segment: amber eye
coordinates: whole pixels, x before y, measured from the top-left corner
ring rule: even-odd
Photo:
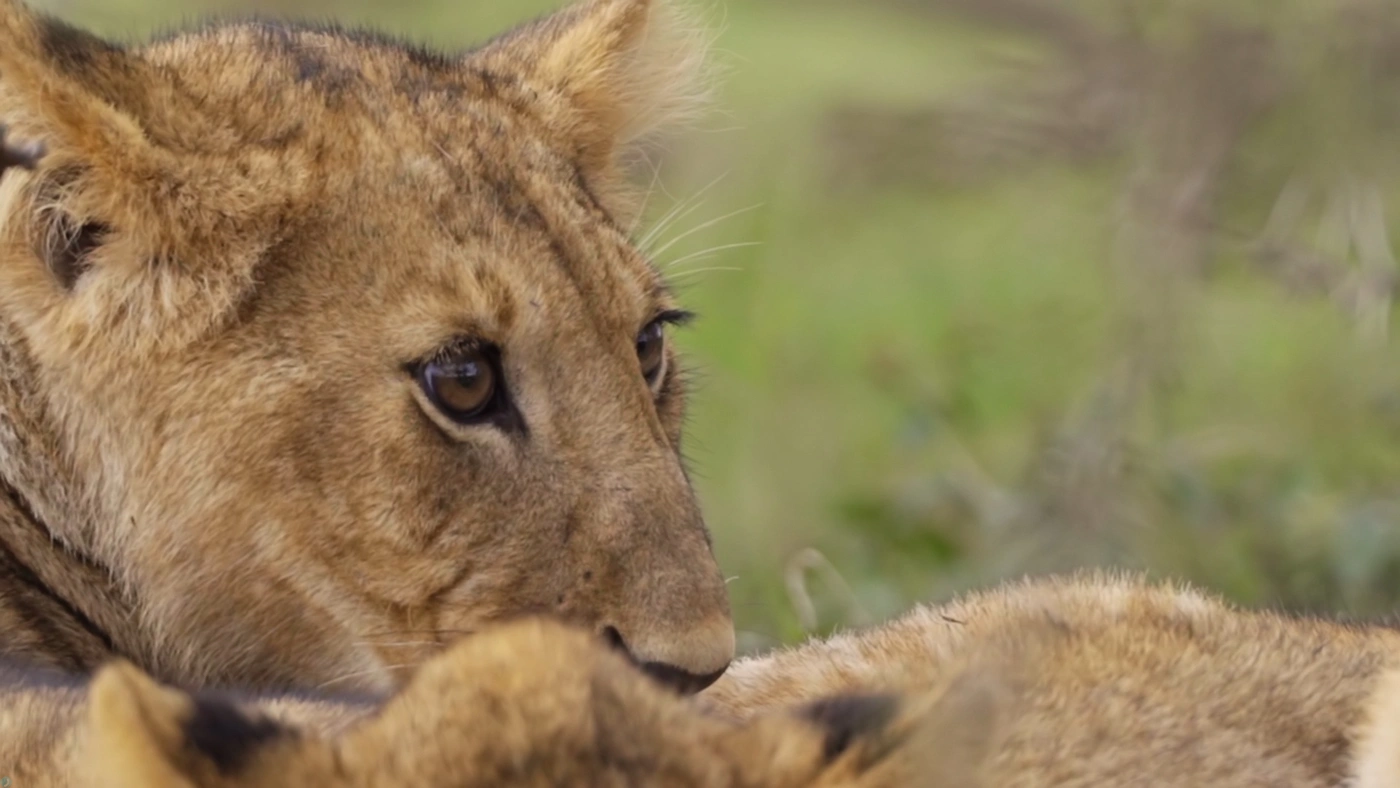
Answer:
[[[448,417],[459,422],[470,422],[488,414],[497,400],[498,375],[494,361],[486,351],[480,348],[473,347],[453,351],[421,365],[417,374],[419,384],[430,401]]]
[[[647,325],[637,337],[636,346],[637,353],[643,375],[649,385],[655,386],[664,370],[665,364],[665,335],[663,321],[657,320]]]

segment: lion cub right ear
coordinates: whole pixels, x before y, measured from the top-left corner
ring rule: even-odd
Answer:
[[[709,34],[682,5],[672,0],[577,0],[572,6],[500,36],[467,56],[464,62],[470,69],[524,82],[534,89],[530,109],[574,154],[582,175],[608,207],[625,219],[636,207],[619,168],[649,141],[698,116],[708,102],[714,70],[707,56]]]
[[[942,691],[901,697],[883,696],[838,696],[818,701],[804,708],[800,713],[825,731],[825,752],[828,764],[813,784],[815,788],[990,788],[984,774],[1004,735],[1011,693],[997,673],[977,671],[964,673]]]
[[[983,670],[963,673],[940,695],[926,699],[922,708],[913,713],[913,729],[904,745],[909,757],[911,771],[919,778],[915,784],[931,787],[992,788],[986,770],[1001,747],[1009,727],[1014,691],[999,672]]]
[[[127,788],[200,788],[231,784],[239,777],[251,775],[277,744],[296,744],[297,732],[270,720],[253,718],[226,700],[195,697],[161,686],[128,662],[117,662],[103,668],[90,685],[88,716],[84,733],[86,749],[82,757],[89,784]]]

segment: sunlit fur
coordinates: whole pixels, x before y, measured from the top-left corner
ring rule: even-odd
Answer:
[[[1400,785],[1400,666],[1386,672],[1377,684],[1377,688],[1368,701],[1356,738],[1356,744],[1352,759],[1355,776],[1354,788],[1395,788]]]
[[[441,55],[372,34],[261,23],[224,23],[124,49],[38,15],[15,0],[0,0],[0,116],[14,145],[43,144],[35,169],[8,168],[0,185],[0,659],[82,675],[118,656],[163,681],[269,689],[387,692],[458,637],[519,614],[545,611],[593,631],[615,629],[633,658],[703,677],[724,669],[735,649],[724,584],[681,459],[682,370],[669,347],[666,377],[654,391],[641,374],[634,340],[656,315],[678,308],[657,270],[629,239],[636,204],[621,163],[671,123],[689,115],[706,86],[701,34],[662,0],[588,0],[465,53]],[[458,425],[434,409],[413,381],[412,365],[466,339],[497,346],[515,420],[506,426]],[[29,703],[0,708],[0,771],[12,769],[25,732],[48,724]]]
[[[694,700],[663,693],[592,639],[538,620],[487,632],[437,662],[380,713],[360,710],[366,722],[340,723],[338,736],[296,734],[294,723],[254,737],[228,735],[206,753],[190,743],[211,705],[157,687],[130,667],[102,674],[85,718],[86,760],[117,786],[260,786],[652,784],[686,786],[886,785],[931,788],[1022,788],[1089,785],[1386,787],[1398,784],[1400,635],[1389,629],[1238,610],[1196,590],[1117,575],[1087,574],[1016,583],[914,611],[897,621],[736,663],[732,674]],[[292,720],[346,713],[347,706],[323,703],[279,712]],[[333,718],[319,720],[319,730],[336,729]]]
[[[338,788],[381,786],[456,788],[463,786],[672,786],[676,788],[877,788],[916,785],[918,761],[933,743],[926,721],[937,718],[916,704],[900,704],[888,698],[840,697],[818,706],[775,713],[738,724],[705,715],[686,700],[665,691],[591,637],[546,621],[528,621],[492,629],[463,643],[427,665],[393,702],[332,738],[272,723],[221,700],[199,699],[161,687],[129,665],[105,669],[96,680],[83,728],[85,764],[93,784],[123,788]]]
[[[1398,715],[1394,679],[1380,702],[1368,701],[1387,665],[1400,665],[1400,634],[1391,628],[1242,610],[1190,588],[1116,575],[1088,574],[1013,583],[936,606],[923,606],[887,624],[740,661],[700,700],[739,719],[835,693],[870,691],[938,694],[950,686],[981,685],[993,700],[966,719],[980,746],[971,750],[959,738],[963,781],[943,784],[989,788],[1074,785],[1233,786],[1342,786],[1349,773],[1357,728],[1371,702],[1370,775],[1395,775]],[[1398,784],[1368,776],[1367,788]]]

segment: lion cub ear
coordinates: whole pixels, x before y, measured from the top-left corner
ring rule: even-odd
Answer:
[[[909,721],[910,730],[902,745],[909,755],[912,772],[921,776],[922,784],[934,786],[990,787],[987,768],[1000,749],[1008,732],[1015,695],[1013,687],[1000,671],[977,670],[964,673],[939,695],[926,697],[911,710]]]
[[[89,707],[85,734],[87,750],[81,757],[92,784],[132,788],[187,788],[223,784],[222,778],[240,773],[273,743],[294,740],[297,733],[272,721],[250,717],[228,701],[195,697],[159,685],[130,663],[118,662],[103,668],[94,679],[89,689]]]
[[[680,7],[666,0],[586,0],[500,37],[468,56],[469,67],[519,78],[540,94],[530,110],[540,113],[549,129],[573,148],[584,174],[598,181],[613,178],[620,156],[637,143],[698,114],[710,94],[711,71],[706,56],[708,36]]]
[[[255,266],[280,209],[305,180],[300,170],[270,152],[231,145],[213,118],[175,77],[141,55],[32,10],[20,0],[0,0],[0,122],[5,128],[0,203],[0,306],[25,328],[41,324],[83,325],[105,332],[118,323],[131,327],[132,340],[177,344],[222,317],[253,283]],[[140,314],[163,320],[151,326],[135,320],[103,321],[104,316]],[[102,286],[78,287],[91,274]],[[78,322],[59,317],[67,304]]]
[[[812,785],[870,788],[906,788],[910,786],[981,788],[988,786],[984,772],[1004,734],[1009,691],[998,675],[978,672],[957,677],[944,691],[897,697],[886,695],[844,695],[816,701],[798,712],[824,732],[823,757],[825,764]]]

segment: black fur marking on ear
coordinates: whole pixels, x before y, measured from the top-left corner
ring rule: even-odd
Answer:
[[[49,231],[42,255],[46,264],[65,290],[72,290],[81,276],[89,267],[89,255],[102,244],[109,230],[106,225],[96,222],[89,222],[75,227],[69,222],[60,219],[61,224]]]
[[[898,708],[898,701],[895,697],[886,695],[843,695],[817,701],[803,708],[800,714],[826,730],[824,757],[829,761],[841,755],[860,736],[880,731],[893,719]]]
[[[295,731],[267,718],[251,718],[235,707],[231,701],[214,696],[198,696],[194,702],[194,712],[183,727],[188,746],[214,763],[221,774],[229,775],[238,772],[259,748],[268,742],[284,736],[295,736]]]

